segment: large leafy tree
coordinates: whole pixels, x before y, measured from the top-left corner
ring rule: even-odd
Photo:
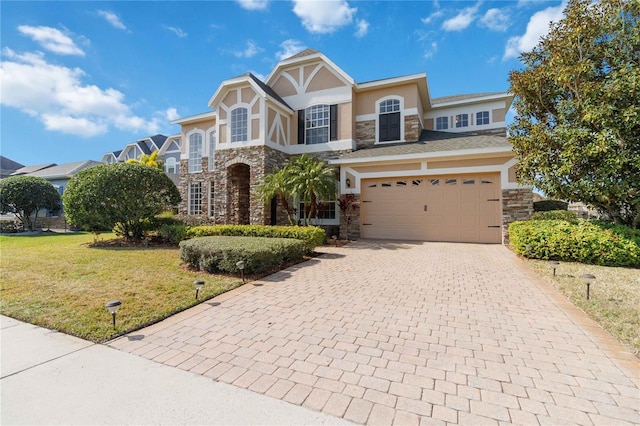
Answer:
[[[609,215],[617,222],[639,227],[640,223],[640,64],[640,2],[636,0],[603,0],[599,2],[588,0],[570,0],[562,20],[551,25],[550,33],[530,52],[521,54],[525,69],[510,72],[511,91],[515,96],[516,118],[509,128],[510,137],[519,160],[518,177],[522,183],[535,185],[551,197],[586,203]]]
[[[48,181],[41,177],[29,176],[14,176],[0,180],[0,213],[13,213],[21,223],[23,227],[33,231],[38,216],[39,210],[46,209],[53,212],[60,210],[60,195],[53,185]]]
[[[293,158],[281,169],[265,176],[263,183],[258,188],[257,193],[265,202],[276,195],[287,212],[290,223],[295,224],[294,211],[289,201],[294,200],[304,204],[305,210],[300,212],[300,220],[306,224],[310,224],[311,220],[317,216],[318,207],[320,202],[335,198],[337,191],[337,183],[334,170],[326,165],[328,164],[305,154]]]
[[[117,223],[119,229],[126,238],[133,239],[143,238],[144,222],[170,207],[177,205],[180,201],[179,192],[167,175],[159,169],[138,163],[114,163],[100,165],[80,172],[70,180],[63,197],[63,203],[68,220],[73,224],[93,230],[112,229]]]

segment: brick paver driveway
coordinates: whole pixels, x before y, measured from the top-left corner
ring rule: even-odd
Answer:
[[[527,424],[640,424],[640,362],[525,266],[505,247],[497,245],[360,241],[341,248],[322,248],[326,254],[226,294],[155,325],[111,342],[112,346],[153,360],[359,423],[408,425],[437,423],[482,424],[510,423]]]

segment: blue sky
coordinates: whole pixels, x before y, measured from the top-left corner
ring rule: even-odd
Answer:
[[[103,153],[119,149],[137,139],[158,133],[169,135],[179,133],[179,126],[169,124],[172,119],[209,111],[206,103],[222,81],[249,71],[264,79],[279,60],[310,46],[320,51],[359,82],[426,72],[432,97],[508,90],[508,72],[521,66],[517,54],[531,49],[548,30],[549,21],[561,19],[564,2],[531,0],[497,1],[354,1],[350,0],[292,1],[241,0],[237,1],[172,1],[54,2],[4,1],[0,2],[1,30],[0,154],[26,165],[102,159]]]

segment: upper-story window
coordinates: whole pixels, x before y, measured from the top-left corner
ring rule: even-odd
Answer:
[[[165,172],[168,174],[177,174],[176,159],[172,157],[170,157],[166,159],[165,164]]]
[[[328,105],[322,104],[309,107],[304,110],[298,111],[298,138],[300,144],[313,144],[326,143],[332,140],[337,140],[337,105]]]
[[[305,111],[305,123],[306,131],[305,138],[306,144],[312,144],[325,143],[329,141],[329,122],[330,114],[328,105],[318,105],[307,108]]]
[[[190,173],[202,171],[202,133],[194,133],[189,136],[189,158],[188,169]]]
[[[209,171],[213,171],[215,166],[215,154],[216,136],[216,132],[217,131],[213,130],[209,133],[209,159],[208,161]]]
[[[248,141],[248,113],[247,108],[239,107],[231,111],[231,122],[230,126],[231,134],[231,142]]]
[[[400,101],[397,99],[388,99],[379,103],[379,137],[379,142],[390,141],[396,141],[401,139],[401,132],[400,123],[401,119],[400,106]]]
[[[455,124],[456,128],[464,127],[468,127],[469,125],[469,118],[468,114],[457,114],[455,118]]]
[[[448,129],[448,117],[437,117],[436,120],[436,130],[444,130]]]
[[[490,123],[489,118],[489,111],[482,111],[476,113],[476,125],[485,125]]]

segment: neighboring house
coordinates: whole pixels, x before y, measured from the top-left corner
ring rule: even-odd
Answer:
[[[167,136],[159,134],[152,136],[143,138],[125,146],[122,150],[115,151],[104,154],[101,161],[105,163],[125,162],[131,159],[139,159],[142,154],[149,155],[158,149],[158,156],[164,165],[164,171],[172,180],[177,186],[179,183],[179,165],[181,149],[181,139],[180,135]]]
[[[16,171],[20,169],[26,167],[21,164],[7,158],[3,156],[0,156],[0,179],[8,177]]]
[[[32,166],[25,166],[21,168],[20,168],[12,173],[11,176],[28,175],[32,173],[52,167],[57,166],[57,164],[53,163],[47,163],[49,164],[44,164]]]
[[[351,193],[359,200],[360,209],[352,227],[361,237],[373,238],[501,243],[507,236],[507,225],[514,220],[528,218],[532,212],[531,188],[517,185],[514,167],[517,161],[506,137],[505,116],[514,97],[507,93],[488,93],[431,99],[425,73],[358,83],[320,52],[308,49],[277,64],[264,83],[249,73],[222,82],[207,104],[213,111],[173,121],[183,127],[179,187],[183,200],[178,212],[189,219],[205,223],[260,224],[285,224],[287,219],[275,202],[263,203],[254,194],[265,175],[282,166],[291,156],[306,153],[329,162],[338,169],[340,194]],[[325,200],[318,225],[328,226],[341,224],[336,200]]]

